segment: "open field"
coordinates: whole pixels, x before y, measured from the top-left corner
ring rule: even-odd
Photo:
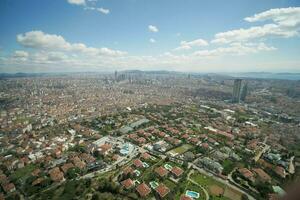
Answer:
[[[222,183],[219,182],[208,176],[202,174],[198,172],[195,172],[191,177],[194,181],[206,188],[210,195],[212,200],[230,200],[228,199],[236,200],[240,200],[242,195],[241,193],[235,190],[234,190],[227,186]],[[221,188],[225,192],[221,195],[217,194],[221,192]]]
[[[170,153],[172,153],[175,154],[173,153],[182,154],[186,152],[190,149],[194,147],[193,146],[189,144],[185,144],[181,146],[171,150]]]

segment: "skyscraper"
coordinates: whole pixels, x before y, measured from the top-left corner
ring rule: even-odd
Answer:
[[[244,101],[245,101],[248,91],[248,84],[246,83],[244,83],[243,88],[241,92],[241,100]]]
[[[115,70],[114,77],[115,81],[117,81],[118,76],[118,72],[116,71]]]
[[[233,97],[232,101],[236,103],[239,103],[241,98],[241,87],[242,79],[236,79],[234,80],[233,93]]]

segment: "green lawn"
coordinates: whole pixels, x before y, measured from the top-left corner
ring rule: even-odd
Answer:
[[[36,166],[32,164],[30,164],[26,166],[17,170],[11,174],[10,178],[14,181],[19,181],[17,180],[23,179],[29,176],[33,170],[34,171],[36,168]]]
[[[217,185],[223,188],[224,186],[223,184],[217,181],[216,181],[212,178],[208,176],[202,174],[198,172],[194,173],[191,177],[192,179],[204,187],[208,188],[209,185]]]
[[[209,193],[210,193],[209,188],[209,186],[216,185],[223,188],[225,190],[223,191],[227,191],[227,195],[228,194],[230,193],[228,192],[229,190],[231,194],[234,194],[231,196],[239,196],[241,195],[239,192],[235,191],[234,190],[227,187],[222,183],[219,182],[208,176],[202,174],[198,172],[196,172],[191,176],[192,180],[193,180],[204,187],[205,188],[206,188]],[[218,196],[213,196],[210,194],[210,199],[217,200],[228,200],[233,199],[225,196],[217,197]],[[225,194],[226,192],[224,193]]]
[[[189,144],[185,144],[172,150],[170,152],[181,154],[182,154],[186,152],[190,149],[194,147],[193,146]]]

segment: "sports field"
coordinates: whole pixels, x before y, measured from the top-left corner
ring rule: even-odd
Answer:
[[[192,148],[193,148],[193,146],[189,144],[185,144],[181,146],[171,150],[170,153],[175,154],[182,154],[186,152]]]

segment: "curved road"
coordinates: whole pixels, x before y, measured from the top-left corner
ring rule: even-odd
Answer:
[[[201,188],[204,192],[206,197],[206,200],[209,200],[209,195],[206,189],[201,185],[194,181],[195,180],[190,179],[190,175],[195,171],[191,170],[188,175],[188,181],[189,181],[194,184]]]

